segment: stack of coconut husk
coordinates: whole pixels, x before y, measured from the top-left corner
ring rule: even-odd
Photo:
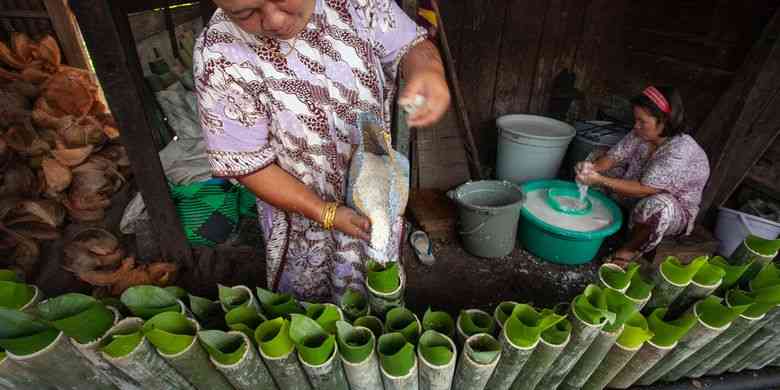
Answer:
[[[113,118],[101,100],[98,87],[93,73],[61,64],[61,51],[54,38],[47,35],[35,41],[23,33],[13,33],[8,45],[0,44],[0,71],[0,255],[17,263],[5,265],[20,267],[28,276],[33,273],[39,256],[38,241],[58,239],[66,221],[86,224],[102,221],[114,195],[126,181],[130,172],[130,164],[125,149],[118,143],[119,131]],[[83,262],[84,257],[75,256],[84,264],[67,267],[80,276],[87,271],[118,269],[123,255],[96,245],[99,240],[87,240],[87,248],[100,257],[99,263]]]

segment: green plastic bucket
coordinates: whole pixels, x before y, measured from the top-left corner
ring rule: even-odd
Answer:
[[[465,183],[446,194],[458,204],[459,212],[459,233],[465,249],[470,253],[479,257],[491,258],[504,257],[511,253],[515,246],[520,210],[522,208],[523,194],[520,187],[507,181],[478,181]]]
[[[521,211],[518,236],[521,245],[533,254],[547,261],[560,264],[574,265],[587,263],[595,257],[604,239],[618,231],[622,223],[623,218],[620,210],[616,203],[600,192],[590,189],[588,195],[592,198],[596,198],[605,204],[612,216],[612,223],[606,227],[599,230],[588,232],[573,231],[555,226],[541,220],[523,207]],[[554,189],[560,191],[577,191],[576,183],[557,180],[536,180],[525,183],[522,187],[524,195],[532,191],[542,189]]]

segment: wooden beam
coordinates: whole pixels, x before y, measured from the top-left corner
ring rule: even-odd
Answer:
[[[454,95],[455,106],[461,126],[463,137],[466,143],[465,145],[469,166],[471,173],[471,177],[477,180],[481,179],[483,173],[479,153],[472,132],[472,127],[469,118],[465,100],[461,89],[456,67],[449,45],[446,32],[437,0],[431,0],[438,22],[438,34],[441,51],[442,50],[446,69],[448,73],[451,89]]]
[[[28,18],[45,19],[49,19],[49,14],[43,11],[25,10],[0,10],[0,18]]]
[[[72,12],[66,3],[66,0],[43,0],[44,5],[50,18],[51,22],[64,56],[69,65],[78,68],[91,70],[89,56],[86,49],[82,44],[83,40],[81,32]]]
[[[217,9],[216,5],[210,0],[201,0],[199,3],[201,16],[203,21],[204,26],[208,25],[209,22],[213,14]]]
[[[121,140],[128,152],[136,182],[143,196],[156,234],[161,238],[162,254],[165,259],[192,266],[192,254],[168,190],[168,185],[159,158],[153,135],[157,130],[152,127],[150,119],[143,105],[143,85],[144,81],[131,33],[127,15],[110,4],[110,0],[71,0],[71,7],[81,25],[87,45],[92,53],[99,53],[93,60],[99,78],[105,90],[109,105],[121,130]]]
[[[163,12],[166,28],[174,57],[181,61],[180,49],[178,40],[176,34],[176,27],[170,7],[164,7]]]
[[[699,142],[708,154],[711,166],[711,176],[702,201],[702,210],[713,211],[730,197],[749,172],[751,168],[771,146],[780,133],[780,90],[780,13],[778,9],[752,49],[728,90],[721,97],[696,136]],[[701,219],[709,216],[702,212]]]

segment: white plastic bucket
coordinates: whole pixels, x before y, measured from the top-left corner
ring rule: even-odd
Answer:
[[[497,153],[496,172],[498,180],[506,180],[520,185],[528,181],[539,179],[551,179],[556,177],[567,149],[576,133],[575,128],[564,122],[551,118],[534,115],[514,114],[500,117],[496,120],[498,131],[498,144]]]
[[[732,255],[736,248],[751,234],[766,239],[776,239],[780,234],[780,223],[775,222],[762,218],[720,206],[715,229],[715,236],[720,242],[717,253],[727,258]]]

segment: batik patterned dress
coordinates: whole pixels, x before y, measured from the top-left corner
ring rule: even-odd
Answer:
[[[651,227],[651,237],[640,250],[642,254],[651,251],[660,243],[664,236],[675,236],[690,233],[693,229],[704,189],[710,174],[709,162],[705,152],[690,135],[683,134],[667,139],[653,153],[649,143],[643,140],[632,131],[607,152],[607,156],[616,162],[616,166],[604,175],[639,182],[643,185],[659,190],[658,194],[639,199],[629,199],[613,194],[618,202],[631,209],[630,227],[638,223]]]
[[[426,33],[405,15],[393,0],[316,0],[315,9],[306,27],[295,40],[284,41],[245,33],[219,9],[197,41],[194,57],[194,69],[199,102],[200,116],[212,169],[216,176],[235,177],[248,174],[275,163],[307,186],[325,201],[344,202],[351,155],[360,138],[356,125],[359,113],[370,113],[384,119],[384,126],[389,128],[390,116],[401,59],[411,47],[426,38]],[[310,301],[336,300],[348,287],[364,290],[363,243],[336,231],[324,231],[319,224],[298,214],[285,212],[259,200],[259,220],[266,244],[268,286]]]

